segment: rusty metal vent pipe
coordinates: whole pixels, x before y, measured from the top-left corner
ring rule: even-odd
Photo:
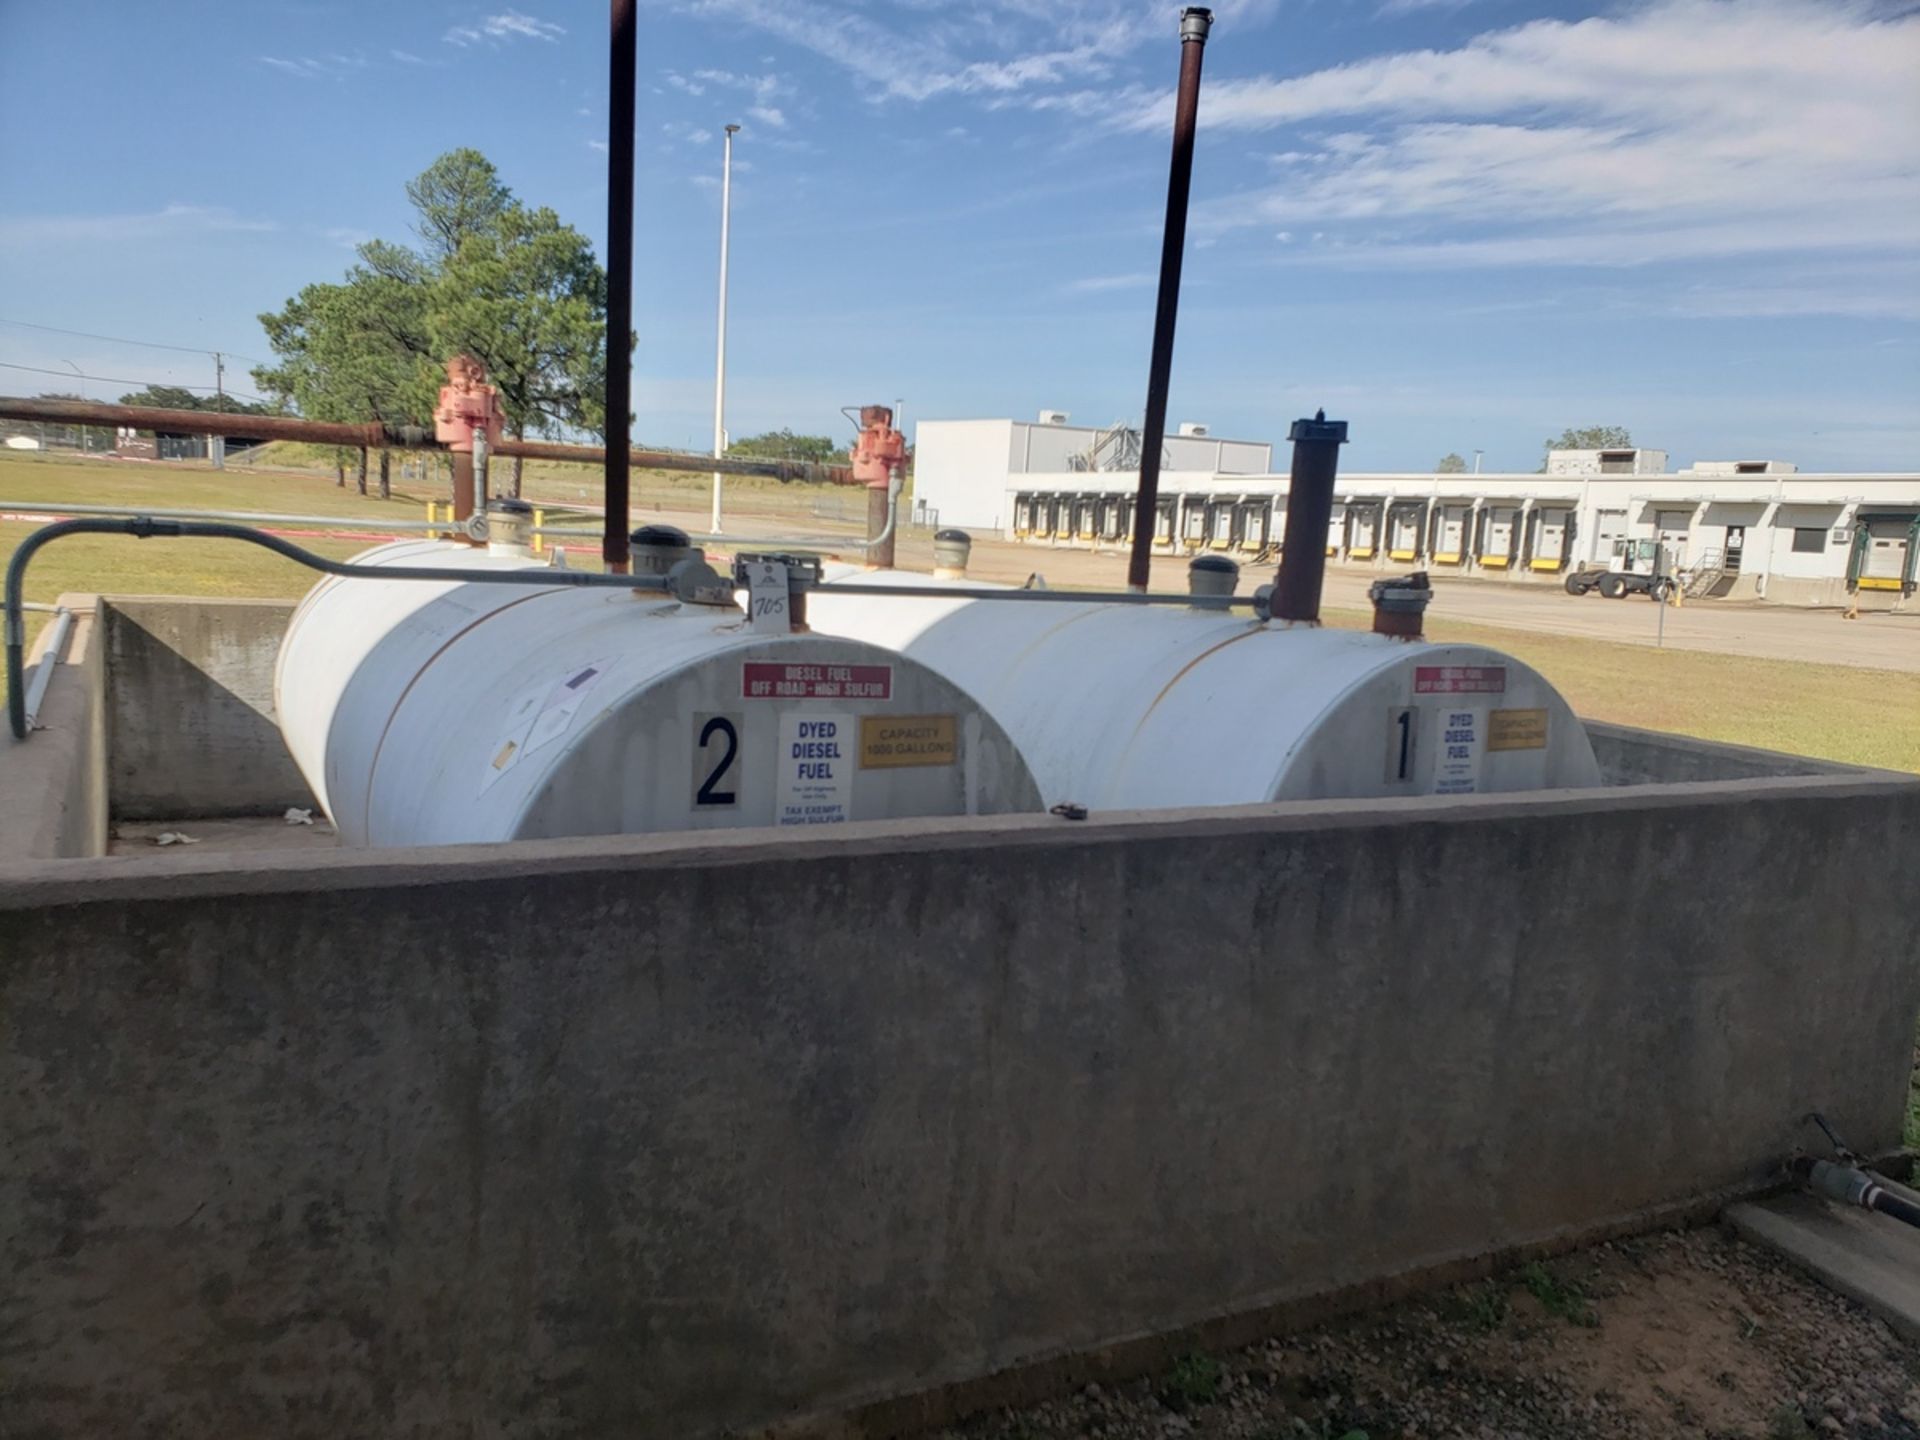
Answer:
[[[1212,20],[1210,10],[1190,6],[1183,11],[1180,26],[1181,55],[1161,261],[1142,442],[1141,463],[1135,509],[1136,522],[1128,573],[1129,589],[1144,592],[1148,586],[1157,495],[1162,454],[1191,179],[1202,59]]]
[[[1372,631],[1394,638],[1413,640],[1423,638],[1424,616],[1433,594],[1427,573],[1419,572],[1407,576],[1377,581],[1370,587],[1369,598],[1374,608]]]
[[[1296,420],[1288,433],[1293,446],[1282,555],[1272,598],[1272,618],[1279,621],[1318,623],[1325,568],[1327,542],[1337,476],[1338,447],[1347,441],[1347,422],[1327,420],[1322,409],[1313,418]]]

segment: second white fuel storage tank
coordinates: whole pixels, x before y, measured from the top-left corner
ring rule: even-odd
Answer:
[[[1017,743],[1047,803],[1118,809],[1216,805],[1282,800],[1488,793],[1599,785],[1600,775],[1585,729],[1556,689],[1529,665],[1487,647],[1265,621],[1216,608],[1024,599],[903,598],[861,594],[875,584],[943,585],[924,577],[847,571],[832,576],[809,600],[814,628],[900,651],[971,693]]]
[[[1005,731],[958,687],[919,663],[847,638],[751,627],[737,606],[682,602],[654,590],[345,578],[326,581],[303,601],[283,643],[275,684],[280,721],[291,752],[348,845],[426,844],[1037,810],[1040,792]],[[408,542],[358,557],[363,566],[483,566],[494,562],[463,546]]]

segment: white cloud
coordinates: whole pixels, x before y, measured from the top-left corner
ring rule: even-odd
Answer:
[[[1272,183],[1206,207],[1199,226],[1217,232],[1242,225],[1319,226],[1341,263],[1421,265],[1625,265],[1795,251],[1871,252],[1908,246],[1920,228],[1920,171],[1911,158],[1920,123],[1920,14],[1890,17],[1853,0],[1664,0],[1646,8],[1577,22],[1539,21],[1483,35],[1455,50],[1394,53],[1289,79],[1226,80],[1203,91],[1200,132],[1287,130],[1286,147],[1269,158]],[[1154,131],[1169,124],[1169,100],[1112,118],[1121,128]]]
[[[443,62],[427,59],[411,52],[396,48],[389,51],[390,57],[397,62],[407,65],[438,68]]]
[[[0,242],[23,245],[158,240],[221,233],[251,233],[277,230],[276,222],[238,216],[228,209],[175,203],[156,211],[88,216],[28,216],[0,219]]]
[[[565,27],[515,10],[508,10],[501,13],[486,16],[474,23],[451,26],[443,37],[447,43],[465,47],[484,40],[497,43],[520,39],[532,39],[550,42],[567,33]]]
[[[1130,272],[1121,274],[1085,277],[1068,283],[1063,289],[1070,294],[1098,293],[1147,287],[1156,284],[1157,276],[1151,272]]]
[[[260,63],[283,73],[307,80],[331,76],[337,78],[351,71],[367,68],[368,62],[363,54],[343,55],[336,52],[324,55],[288,58],[269,56],[257,57]]]
[[[1384,0],[1375,13],[1381,17],[1390,17],[1427,11],[1463,9],[1475,0]]]
[[[686,93],[697,96],[705,94],[705,85],[689,79],[674,71],[666,71],[664,77],[669,85]]]
[[[964,8],[939,0],[911,0],[898,6],[893,23],[882,22],[870,8],[855,9],[825,0],[693,0],[689,8],[697,15],[755,29],[822,56],[855,74],[871,98],[917,102],[945,96],[971,96],[987,102],[1012,103],[1066,86],[1108,82],[1131,53],[1156,38],[1173,50],[1178,22],[1173,10],[1135,0],[1087,0],[1053,11],[1024,0],[978,0]],[[1220,23],[1247,27],[1274,12],[1278,0],[1223,0],[1213,8]]]
[[[748,107],[747,114],[770,128],[784,130],[788,125],[788,121],[782,111],[776,107],[756,105]]]
[[[695,72],[695,80],[725,88],[738,89],[750,92],[755,99],[762,104],[785,93],[790,93],[792,88],[784,78],[774,73],[758,74],[746,74],[716,69],[703,69]]]
[[[586,145],[591,149],[601,153],[607,153],[610,148],[609,142],[604,140],[594,139],[590,139],[586,141]]]

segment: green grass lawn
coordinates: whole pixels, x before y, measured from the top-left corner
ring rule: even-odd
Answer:
[[[1536,667],[1560,688],[1578,713],[1592,718],[1850,762],[1920,772],[1920,675],[1672,650],[1438,619],[1430,627],[1436,639],[1469,641],[1499,648]],[[187,508],[222,508],[378,519],[423,519],[428,490],[401,490],[386,502],[335,486],[330,468],[257,473],[0,454],[0,501],[39,500]],[[140,541],[124,537],[80,537],[56,543],[36,557],[28,578],[28,599],[48,602],[64,591],[297,598],[314,582],[313,573],[258,549],[233,542]],[[817,504],[845,497],[833,489],[757,480],[729,481],[729,504],[799,518]],[[530,465],[526,492],[539,499],[588,501],[597,493],[598,477],[581,466]],[[705,503],[706,476],[649,474],[643,489],[651,504],[684,509]],[[342,559],[366,547],[363,541],[315,541],[309,548]],[[0,522],[0,556],[9,555],[29,525]],[[1332,611],[1330,623],[1369,624],[1360,611]],[[46,617],[32,616],[35,632]]]

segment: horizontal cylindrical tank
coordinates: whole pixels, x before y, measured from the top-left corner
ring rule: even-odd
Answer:
[[[1584,728],[1552,684],[1520,661],[1483,646],[1410,641],[1339,629],[1260,622],[1246,613],[1196,607],[864,596],[863,583],[941,584],[925,577],[848,571],[832,571],[810,597],[813,628],[897,650],[948,678],[978,700],[1018,745],[1047,802],[1116,809],[1247,803],[1277,800],[1500,792],[1598,785],[1600,775]]]
[[[355,580],[325,580],[300,605],[283,643],[276,674],[276,707],[290,751],[347,844],[425,844],[1036,810],[1039,791],[1005,732],[955,685],[917,663],[844,637],[749,630],[743,613],[624,589]],[[359,556],[361,565],[509,565],[462,546],[406,541]]]

